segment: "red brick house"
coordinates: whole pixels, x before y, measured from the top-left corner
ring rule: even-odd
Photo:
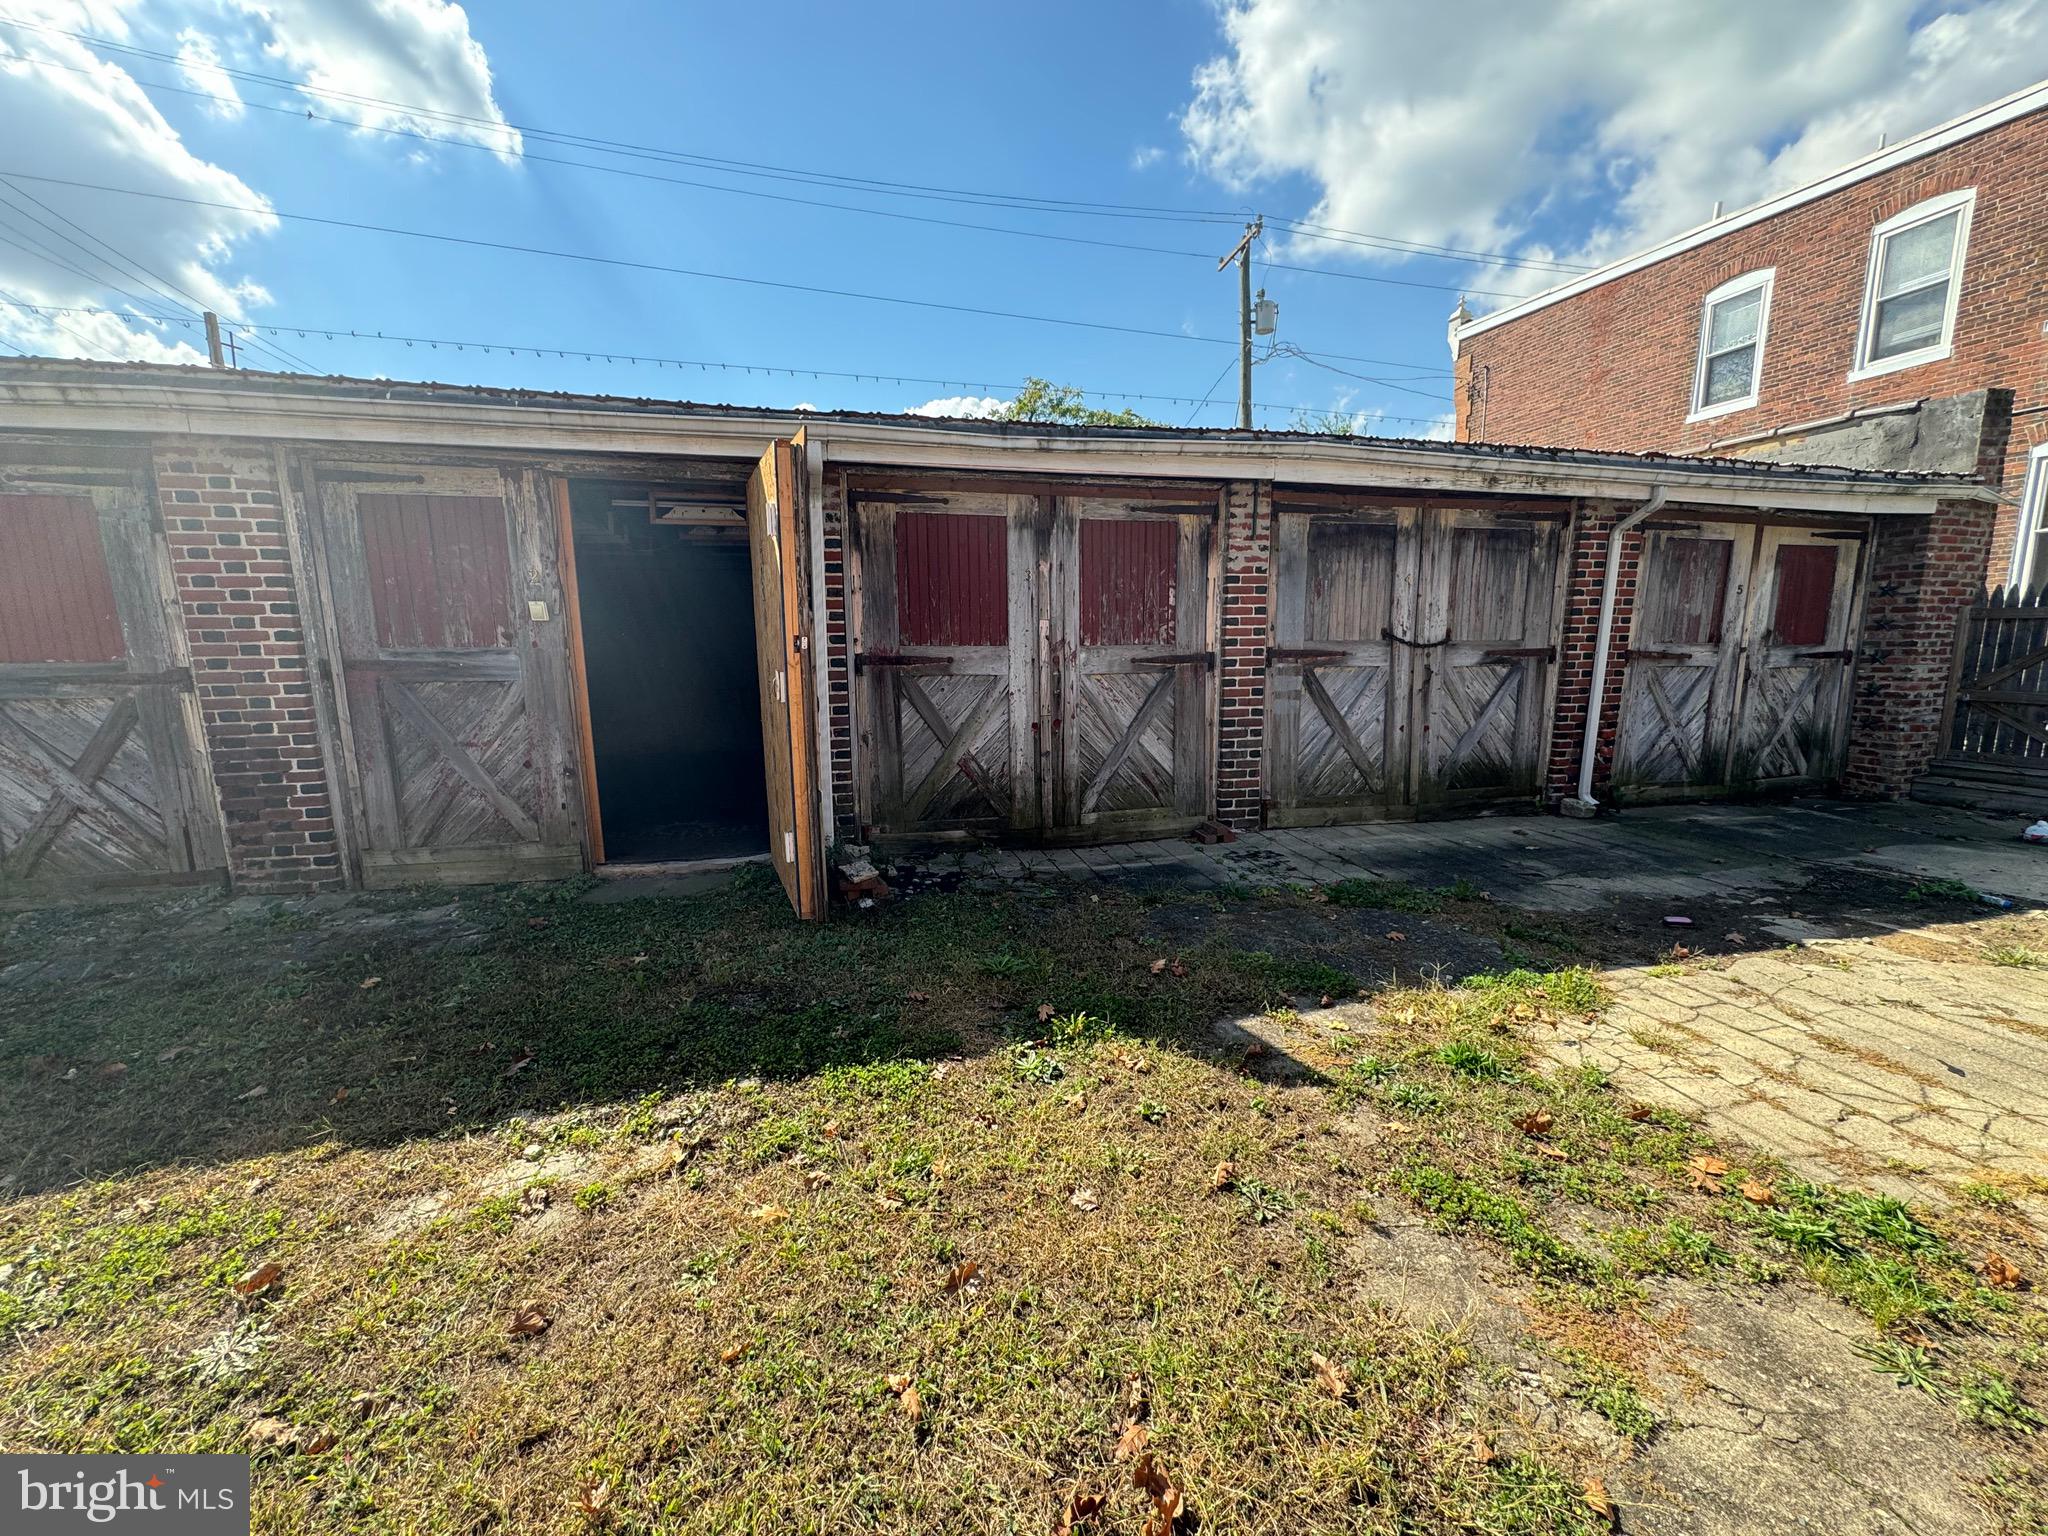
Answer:
[[[2048,85],[2040,85],[1874,153],[1810,185],[1787,191],[1479,318],[1453,317],[1459,438],[1978,474],[2001,494],[1991,526],[1943,535],[1964,541],[1922,579],[2035,592],[2048,582]],[[1958,644],[1953,717],[1933,723],[1945,770],[2048,789],[2048,662],[2014,668],[2030,651],[2018,627],[2035,618],[1994,607],[1967,617]],[[1708,545],[1645,533],[1623,541],[1623,570],[1659,590],[1706,582],[1697,602],[1714,609],[1754,560],[1728,535]],[[1661,693],[1669,708],[1709,708],[1709,695],[1740,688],[1741,657],[1720,656],[1710,681],[1699,619],[1655,613],[1634,652],[1675,657]],[[1617,707],[1617,715],[1656,723],[1653,698]],[[1641,768],[1622,739],[1616,768],[1624,780]]]
[[[262,890],[544,876],[636,863],[767,857],[805,913],[819,912],[832,844],[969,837],[1064,844],[1177,834],[1210,817],[1236,827],[1319,825],[1545,806],[1575,792],[1595,676],[1634,672],[1602,643],[1612,615],[1600,553],[1615,526],[1739,525],[1765,552],[1767,594],[1730,629],[1755,636],[1759,683],[1725,720],[1743,784],[1896,795],[1925,756],[1924,721],[1940,704],[1953,602],[1992,523],[1988,492],[1961,476],[1479,444],[755,411],[673,402],[123,364],[0,360],[0,901],[181,881]],[[1683,775],[1704,750],[1682,723],[1657,749]],[[1666,595],[1707,636],[1724,616],[1698,614],[1697,583]],[[1855,658],[1858,638],[1881,626],[1885,654]]]

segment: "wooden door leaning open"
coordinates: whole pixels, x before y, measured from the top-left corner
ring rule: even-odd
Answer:
[[[804,435],[801,429],[793,438],[774,441],[748,480],[747,503],[771,859],[799,918],[819,919],[825,915],[825,891],[813,732],[814,708],[807,595],[807,547],[803,535],[807,490]]]

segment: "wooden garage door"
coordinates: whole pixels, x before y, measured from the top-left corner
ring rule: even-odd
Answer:
[[[314,471],[320,558],[338,653],[333,659],[335,712],[348,746],[349,783],[365,884],[503,880],[571,874],[583,867],[577,763],[570,740],[564,624],[550,508],[531,473],[459,468],[327,465]]]
[[[200,744],[203,739],[160,528],[148,509],[147,473],[138,465],[8,466],[0,484],[0,897],[54,897],[127,887],[221,881],[226,873],[220,815]]]
[[[1449,506],[1347,506],[1333,499],[1280,505],[1275,514],[1273,645],[1268,654],[1268,819],[1275,825],[1322,825],[1536,796],[1554,689],[1564,514]]]

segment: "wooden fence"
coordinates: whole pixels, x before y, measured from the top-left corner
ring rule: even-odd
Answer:
[[[1951,761],[2048,774],[2048,582],[2030,591],[1997,588],[1966,613],[1960,627],[1951,696],[1952,711],[1946,758]]]

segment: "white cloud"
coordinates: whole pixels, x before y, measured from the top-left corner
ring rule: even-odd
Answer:
[[[2034,81],[2048,52],[2048,0],[1851,0],[1829,5],[1731,0],[1712,5],[1614,4],[1609,0],[1521,0],[1505,28],[1496,2],[1448,0],[1423,8],[1398,0],[1219,0],[1227,51],[1200,67],[1180,127],[1197,162],[1229,186],[1251,189],[1287,176],[1307,176],[1320,190],[1310,221],[1414,241],[1600,261],[1706,220],[1716,199],[1735,209],[1874,150],[1881,132],[1897,140]],[[1489,269],[1483,288],[1545,287],[1555,276]],[[1318,261],[1367,256],[1359,247],[1311,242]]]
[[[992,419],[1000,416],[1013,402],[993,397],[954,396],[933,399],[908,409],[906,413],[917,416],[941,418]]]
[[[1130,168],[1135,171],[1145,171],[1166,157],[1167,151],[1162,147],[1155,145],[1141,145],[1134,149],[1130,161]]]
[[[35,147],[33,161],[12,167],[61,180],[143,189],[256,210],[250,213],[96,193],[43,181],[0,181],[0,343],[36,354],[203,363],[203,340],[197,325],[165,324],[155,317],[211,309],[230,321],[251,318],[272,296],[241,264],[250,245],[278,227],[262,191],[192,151],[115,55],[99,56],[88,43],[50,31],[0,26],[0,143]],[[517,145],[491,95],[489,66],[459,7],[436,0],[168,0],[145,9],[141,0],[10,0],[5,11],[26,22],[120,42],[135,41],[145,13],[153,30],[139,35],[148,44],[175,42],[180,70],[195,89],[226,99],[207,108],[231,123],[244,111],[224,64],[259,65],[268,73],[304,75],[330,87],[484,118],[460,134],[502,149]],[[365,102],[344,115],[364,124],[400,122],[406,114]],[[256,366],[282,366],[259,349],[247,357]],[[204,17],[211,31],[182,23]]]
[[[235,120],[245,116],[246,109],[232,78],[223,68],[218,46],[213,39],[195,28],[187,27],[178,34],[177,60],[181,74],[190,87],[206,94],[205,110],[218,119]]]
[[[490,64],[482,45],[471,35],[468,16],[459,4],[433,0],[225,0],[256,24],[269,73],[289,75],[317,89],[322,112],[355,121],[368,128],[399,128],[486,145],[511,158],[522,145],[519,133],[508,126],[495,98]]]

